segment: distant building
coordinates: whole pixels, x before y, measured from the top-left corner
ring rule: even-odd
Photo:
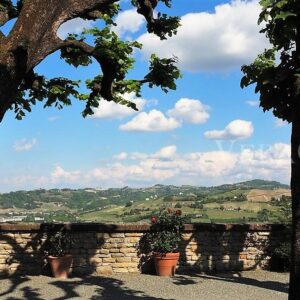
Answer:
[[[27,216],[13,216],[9,217],[4,217],[0,218],[0,222],[22,222],[25,218],[26,220]]]

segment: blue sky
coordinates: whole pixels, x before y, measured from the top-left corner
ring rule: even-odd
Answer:
[[[239,86],[241,76],[240,65],[250,63],[269,43],[259,32],[257,21],[259,10],[258,1],[185,0],[173,0],[173,7],[168,13],[182,17],[181,26],[176,37],[163,42],[146,32],[144,19],[133,10],[128,1],[121,1],[123,10],[117,19],[116,32],[125,39],[136,39],[144,43],[143,51],[136,53],[136,69],[129,74],[134,78],[142,77],[147,68],[147,59],[154,51],[161,57],[174,55],[178,56],[183,78],[177,82],[178,89],[167,94],[158,89],[143,88],[143,99],[137,99],[132,95],[125,96],[137,103],[141,110],[137,113],[126,108],[103,101],[92,118],[81,118],[82,104],[74,100],[73,105],[62,110],[46,109],[39,105],[21,121],[15,120],[13,113],[9,112],[0,126],[0,156],[0,192],[24,189],[63,187],[94,187],[147,186],[158,183],[165,184],[217,185],[257,178],[277,180],[288,184],[290,173],[290,126],[273,117],[272,113],[263,113],[258,104],[258,97],[251,87],[243,90]],[[59,59],[59,53],[54,53],[37,67],[37,71],[49,77],[62,76],[83,80],[97,76],[100,68],[95,64],[87,68],[72,68]],[[83,27],[102,26],[77,19],[66,24],[59,30],[59,37],[64,38],[68,32],[79,32]],[[162,6],[158,10],[167,11]],[[9,26],[4,29],[9,32]]]

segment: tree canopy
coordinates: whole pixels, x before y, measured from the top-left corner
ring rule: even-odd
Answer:
[[[244,87],[252,84],[256,85],[255,92],[260,93],[260,105],[264,111],[272,110],[275,116],[292,123],[291,146],[291,182],[292,204],[292,229],[290,283],[289,290],[289,299],[294,300],[299,299],[300,291],[299,280],[300,282],[300,150],[300,45],[300,0],[261,0],[262,11],[259,18],[259,24],[263,24],[264,28],[260,31],[268,37],[273,47],[264,51],[264,53],[260,54],[252,64],[241,67],[245,75],[241,81],[241,86]]]
[[[300,59],[299,55],[300,37],[300,20],[299,16],[300,8],[300,2],[297,0],[261,0],[260,3],[262,7],[258,23],[266,25],[260,32],[265,33],[273,47],[264,51],[264,53],[260,54],[252,64],[243,66],[242,70],[245,74],[241,82],[241,86],[245,87],[251,84],[256,84],[255,92],[260,94],[260,105],[264,111],[272,110],[276,117],[292,122],[293,112],[297,103],[296,96],[299,91],[294,85],[299,84],[300,76]]]
[[[177,58],[173,57],[161,59],[154,54],[150,58],[148,73],[142,78],[136,79],[128,78],[127,72],[135,66],[134,49],[143,47],[136,41],[127,41],[120,38],[113,30],[115,25],[114,19],[120,11],[119,0],[20,0],[16,1],[6,0],[0,0],[0,121],[2,120],[7,110],[12,109],[15,113],[17,119],[21,119],[29,112],[36,103],[44,101],[44,107],[54,106],[60,109],[67,105],[71,105],[72,97],[85,102],[85,107],[82,113],[84,117],[93,114],[93,108],[99,107],[99,102],[103,99],[125,105],[137,110],[135,103],[129,101],[122,96],[127,93],[134,93],[140,97],[142,86],[148,83],[149,87],[158,86],[165,92],[176,87],[175,80],[180,77],[180,72],[176,66]],[[35,67],[49,55],[60,50],[60,56],[66,63],[75,67],[86,66],[95,62],[99,64],[99,76],[86,80],[85,85],[90,93],[81,93],[83,83],[66,78],[47,78],[42,74],[36,74]],[[160,12],[154,15],[154,9],[158,7],[159,2],[171,8],[171,0],[131,0],[132,6],[146,19],[148,32],[156,34],[162,40],[175,34],[180,22],[179,17],[172,17]],[[87,20],[102,20],[103,26],[85,30],[80,34],[70,34],[63,40],[57,36],[57,31],[62,23],[78,17]],[[16,19],[13,27],[7,36],[1,32],[1,28],[11,19]]]

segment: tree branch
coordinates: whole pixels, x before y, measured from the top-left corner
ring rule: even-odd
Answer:
[[[102,82],[94,86],[90,97],[94,97],[100,95],[107,100],[110,101],[113,99],[113,94],[112,90],[113,86],[113,83],[115,79],[113,69],[108,59],[104,58],[99,54],[101,51],[98,47],[96,52],[95,48],[84,42],[79,40],[67,39],[69,40],[60,41],[58,44],[59,49],[71,47],[70,48],[78,49],[82,51],[88,55],[93,57],[99,64],[101,68],[103,75]]]
[[[154,14],[154,10],[157,5],[158,1],[156,0],[137,0],[137,12],[142,15],[144,16],[148,23],[149,24],[153,24],[155,23]]]
[[[0,27],[4,25],[10,20],[15,18],[18,17],[19,13],[17,9],[11,2],[12,1],[2,0],[0,2]]]
[[[74,40],[68,39],[70,40],[64,40],[59,42],[58,47],[58,49],[66,48],[67,47],[79,49],[89,55],[94,56],[94,50],[95,48],[86,43],[82,41]]]

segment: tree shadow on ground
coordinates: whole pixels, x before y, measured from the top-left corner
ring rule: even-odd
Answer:
[[[195,272],[193,273],[189,272],[189,273],[178,275],[173,278],[173,283],[176,285],[182,285],[199,284],[199,280],[195,280],[198,278],[205,280],[209,280],[222,281],[245,285],[266,289],[284,293],[288,293],[289,284],[276,281],[263,281],[252,278],[247,277],[243,277],[240,273],[230,272],[225,273],[221,274],[198,274]]]
[[[54,300],[64,300],[77,298],[94,300],[118,299],[127,300],[161,300],[164,298],[159,298],[147,295],[145,292],[128,288],[122,280],[113,278],[103,277],[89,276],[85,278],[75,279],[71,281],[59,280],[50,282],[43,286],[43,289],[47,289],[47,285],[51,286],[51,285],[59,289],[57,293],[62,295],[61,296],[57,296],[49,294],[49,299]],[[20,297],[9,296],[9,294],[2,296],[1,299],[10,300],[44,300],[42,291],[38,288],[29,287],[32,283],[29,277],[27,281],[28,286],[20,287],[19,290]],[[85,291],[90,288],[94,292],[86,298]],[[51,291],[50,286],[48,291]],[[15,290],[19,288],[16,286]]]
[[[179,265],[176,271],[178,275],[173,279],[173,283],[177,285],[187,285],[200,283],[193,276],[205,279],[213,279],[220,280],[253,286],[286,293],[288,292],[288,285],[286,284],[274,281],[262,281],[255,279],[239,276],[235,277],[230,271],[249,271],[268,267],[274,248],[280,241],[283,231],[285,227],[280,225],[273,226],[270,235],[262,233],[264,230],[269,231],[268,225],[262,227],[260,234],[256,228],[248,224],[236,225],[238,224],[192,224],[189,229],[185,231],[180,248],[180,260]],[[149,274],[153,274],[153,263],[149,254],[145,253],[140,262],[141,271]],[[202,272],[207,275],[198,275]]]
[[[75,297],[83,297],[76,290],[79,285],[82,289],[94,286],[95,288],[94,295],[88,299],[93,300],[117,299],[128,300],[156,300],[163,299],[147,295],[143,291],[135,290],[126,287],[124,281],[119,279],[104,277],[97,277],[91,276],[80,280],[71,282],[65,282],[61,281],[51,282],[50,284],[61,289],[64,293],[64,295],[52,300],[62,300],[71,299]]]
[[[182,285],[182,286],[194,284],[198,284],[199,282],[191,278],[192,277],[188,278],[187,276],[177,275],[174,277],[173,278],[173,283],[176,285]]]
[[[52,276],[51,270],[42,250],[44,244],[50,236],[46,234],[64,229],[70,231],[73,237],[74,245],[70,251],[73,256],[72,274],[78,276],[89,276],[97,271],[97,264],[94,260],[95,255],[97,250],[101,249],[104,244],[104,234],[115,230],[115,225],[109,225],[98,223],[91,224],[83,227],[79,224],[64,224],[54,223],[52,224],[41,224],[39,230],[31,231],[24,230],[11,233],[8,229],[8,233],[0,227],[0,240],[2,244],[6,245],[7,249],[3,250],[6,257],[6,265],[7,269],[5,271],[1,270],[1,277],[7,279],[11,282],[8,287],[4,287],[6,291],[0,290],[0,299],[12,293],[22,284],[30,280],[29,275],[41,275]],[[39,296],[34,289],[27,287],[23,292],[25,299],[36,300],[40,300]],[[17,239],[22,239],[21,243]],[[30,234],[30,238],[26,235]]]
[[[247,277],[243,277],[240,271],[249,271],[264,268],[269,269],[274,249],[279,243],[283,236],[277,233],[284,232],[285,226],[279,225],[273,226],[269,236],[265,235],[259,236],[257,232],[253,230],[251,225],[247,224],[240,225],[224,224],[199,224],[193,224],[194,230],[182,240],[180,262],[177,272],[179,275],[173,283],[179,285],[196,284],[198,281],[192,279],[198,277],[205,279],[211,279],[237,283],[281,292],[288,293],[288,284],[274,281],[263,281]]]
[[[252,286],[275,291],[284,293],[288,293],[288,284],[275,281],[263,281],[252,278],[240,276],[236,276],[235,274],[231,273],[227,273],[223,274],[208,275],[202,274],[197,276],[201,278],[208,280],[218,280],[227,282],[231,282],[245,285]]]

